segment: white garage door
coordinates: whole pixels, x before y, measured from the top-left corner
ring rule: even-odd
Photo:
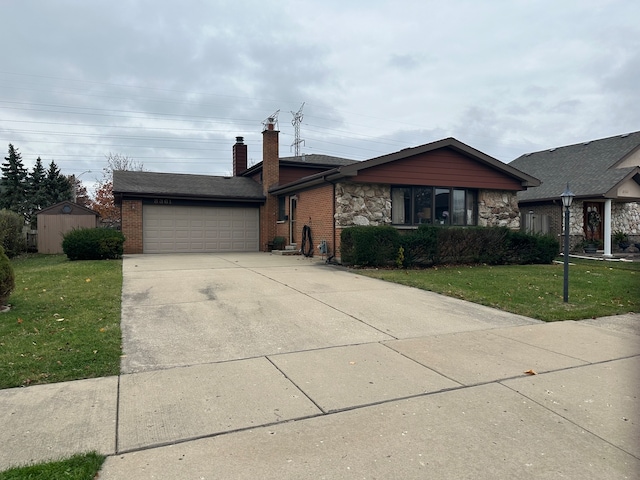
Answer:
[[[143,205],[143,253],[168,253],[258,251],[259,245],[259,218],[258,209],[254,207],[216,207],[157,205]]]

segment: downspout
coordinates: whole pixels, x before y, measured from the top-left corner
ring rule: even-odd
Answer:
[[[612,257],[611,248],[611,209],[612,203],[611,199],[606,199],[604,206],[604,257]]]

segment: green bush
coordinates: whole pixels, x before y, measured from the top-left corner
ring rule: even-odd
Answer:
[[[506,240],[506,245],[507,251],[504,259],[504,263],[513,264],[550,264],[559,253],[560,249],[558,240],[549,235],[535,235],[529,234],[519,231],[509,231]]]
[[[0,244],[4,249],[5,254],[10,258],[14,257],[26,251],[26,239],[23,233],[24,222],[24,218],[20,215],[14,212],[4,209],[0,210]]]
[[[341,258],[343,263],[352,265],[367,266],[386,266],[394,264],[398,254],[398,250],[401,244],[400,235],[397,229],[390,226],[369,227],[363,226],[354,226],[342,230],[341,237]]]
[[[81,229],[75,229],[67,233],[63,238],[62,247],[64,252],[70,260],[89,260],[110,259],[119,258],[123,252],[124,235],[120,231],[106,228],[85,228]]]
[[[408,232],[401,236],[401,243],[404,250],[404,258],[403,267],[431,266],[438,263],[438,232],[439,228],[422,224],[417,230]]]
[[[0,245],[0,306],[6,305],[6,303],[11,293],[15,287],[15,275],[9,259],[5,253],[3,247]]]
[[[417,229],[400,234],[395,228],[387,226],[377,227],[351,227],[342,231],[341,240],[341,255],[343,263],[362,266],[401,266],[406,268],[430,266],[441,264],[550,264],[559,252],[559,245],[557,240],[550,236],[532,235],[502,227],[443,227],[423,225]]]

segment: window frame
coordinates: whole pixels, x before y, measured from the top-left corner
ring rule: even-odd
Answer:
[[[478,189],[454,187],[448,187],[424,185],[391,185],[390,195],[391,199],[391,212],[392,226],[399,227],[416,227],[422,224],[445,226],[478,226]],[[416,210],[416,204],[422,206],[429,204],[423,198],[416,202],[416,193],[424,194],[424,189],[431,189],[430,206],[422,208],[420,214]],[[402,197],[402,214],[394,210],[394,198],[397,202]],[[430,210],[430,218],[424,218],[424,212]],[[400,216],[404,216],[404,223],[396,222]],[[437,196],[446,196],[446,205],[443,205],[442,198]],[[457,212],[453,211],[454,206],[458,207]],[[463,193],[462,198],[459,192]],[[471,211],[468,207],[472,206]]]

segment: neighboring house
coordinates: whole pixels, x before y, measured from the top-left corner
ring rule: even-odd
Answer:
[[[412,229],[421,224],[503,226],[515,229],[520,227],[516,193],[541,183],[537,179],[451,138],[446,139],[360,162],[312,154],[297,158],[279,158],[279,134],[274,123],[267,123],[263,135],[263,162],[247,169],[247,150],[240,136],[233,148],[233,177],[218,177],[137,172],[114,172],[114,194],[122,209],[122,230],[126,238],[124,253],[248,251],[266,250],[276,236],[285,237],[286,243],[301,246],[303,227],[310,227],[316,255],[320,243],[326,244],[329,255],[339,255],[341,229],[355,225],[393,225],[400,229]]]
[[[632,242],[640,242],[640,132],[636,132],[523,155],[508,164],[541,180],[541,186],[518,193],[519,206],[524,217],[548,218],[548,233],[559,236],[563,234],[563,209],[560,196],[568,184],[575,197],[570,208],[570,243],[574,246],[586,239],[590,240],[591,233],[588,228],[588,219],[590,214],[601,219],[594,232],[595,239],[604,242],[604,255],[611,255],[611,234],[617,231],[626,232]]]
[[[69,201],[63,201],[42,210],[37,213],[37,248],[39,253],[48,254],[56,254],[63,253],[62,245],[62,241],[65,234],[74,229],[81,228],[96,228],[98,223],[98,213],[88,208]]]

